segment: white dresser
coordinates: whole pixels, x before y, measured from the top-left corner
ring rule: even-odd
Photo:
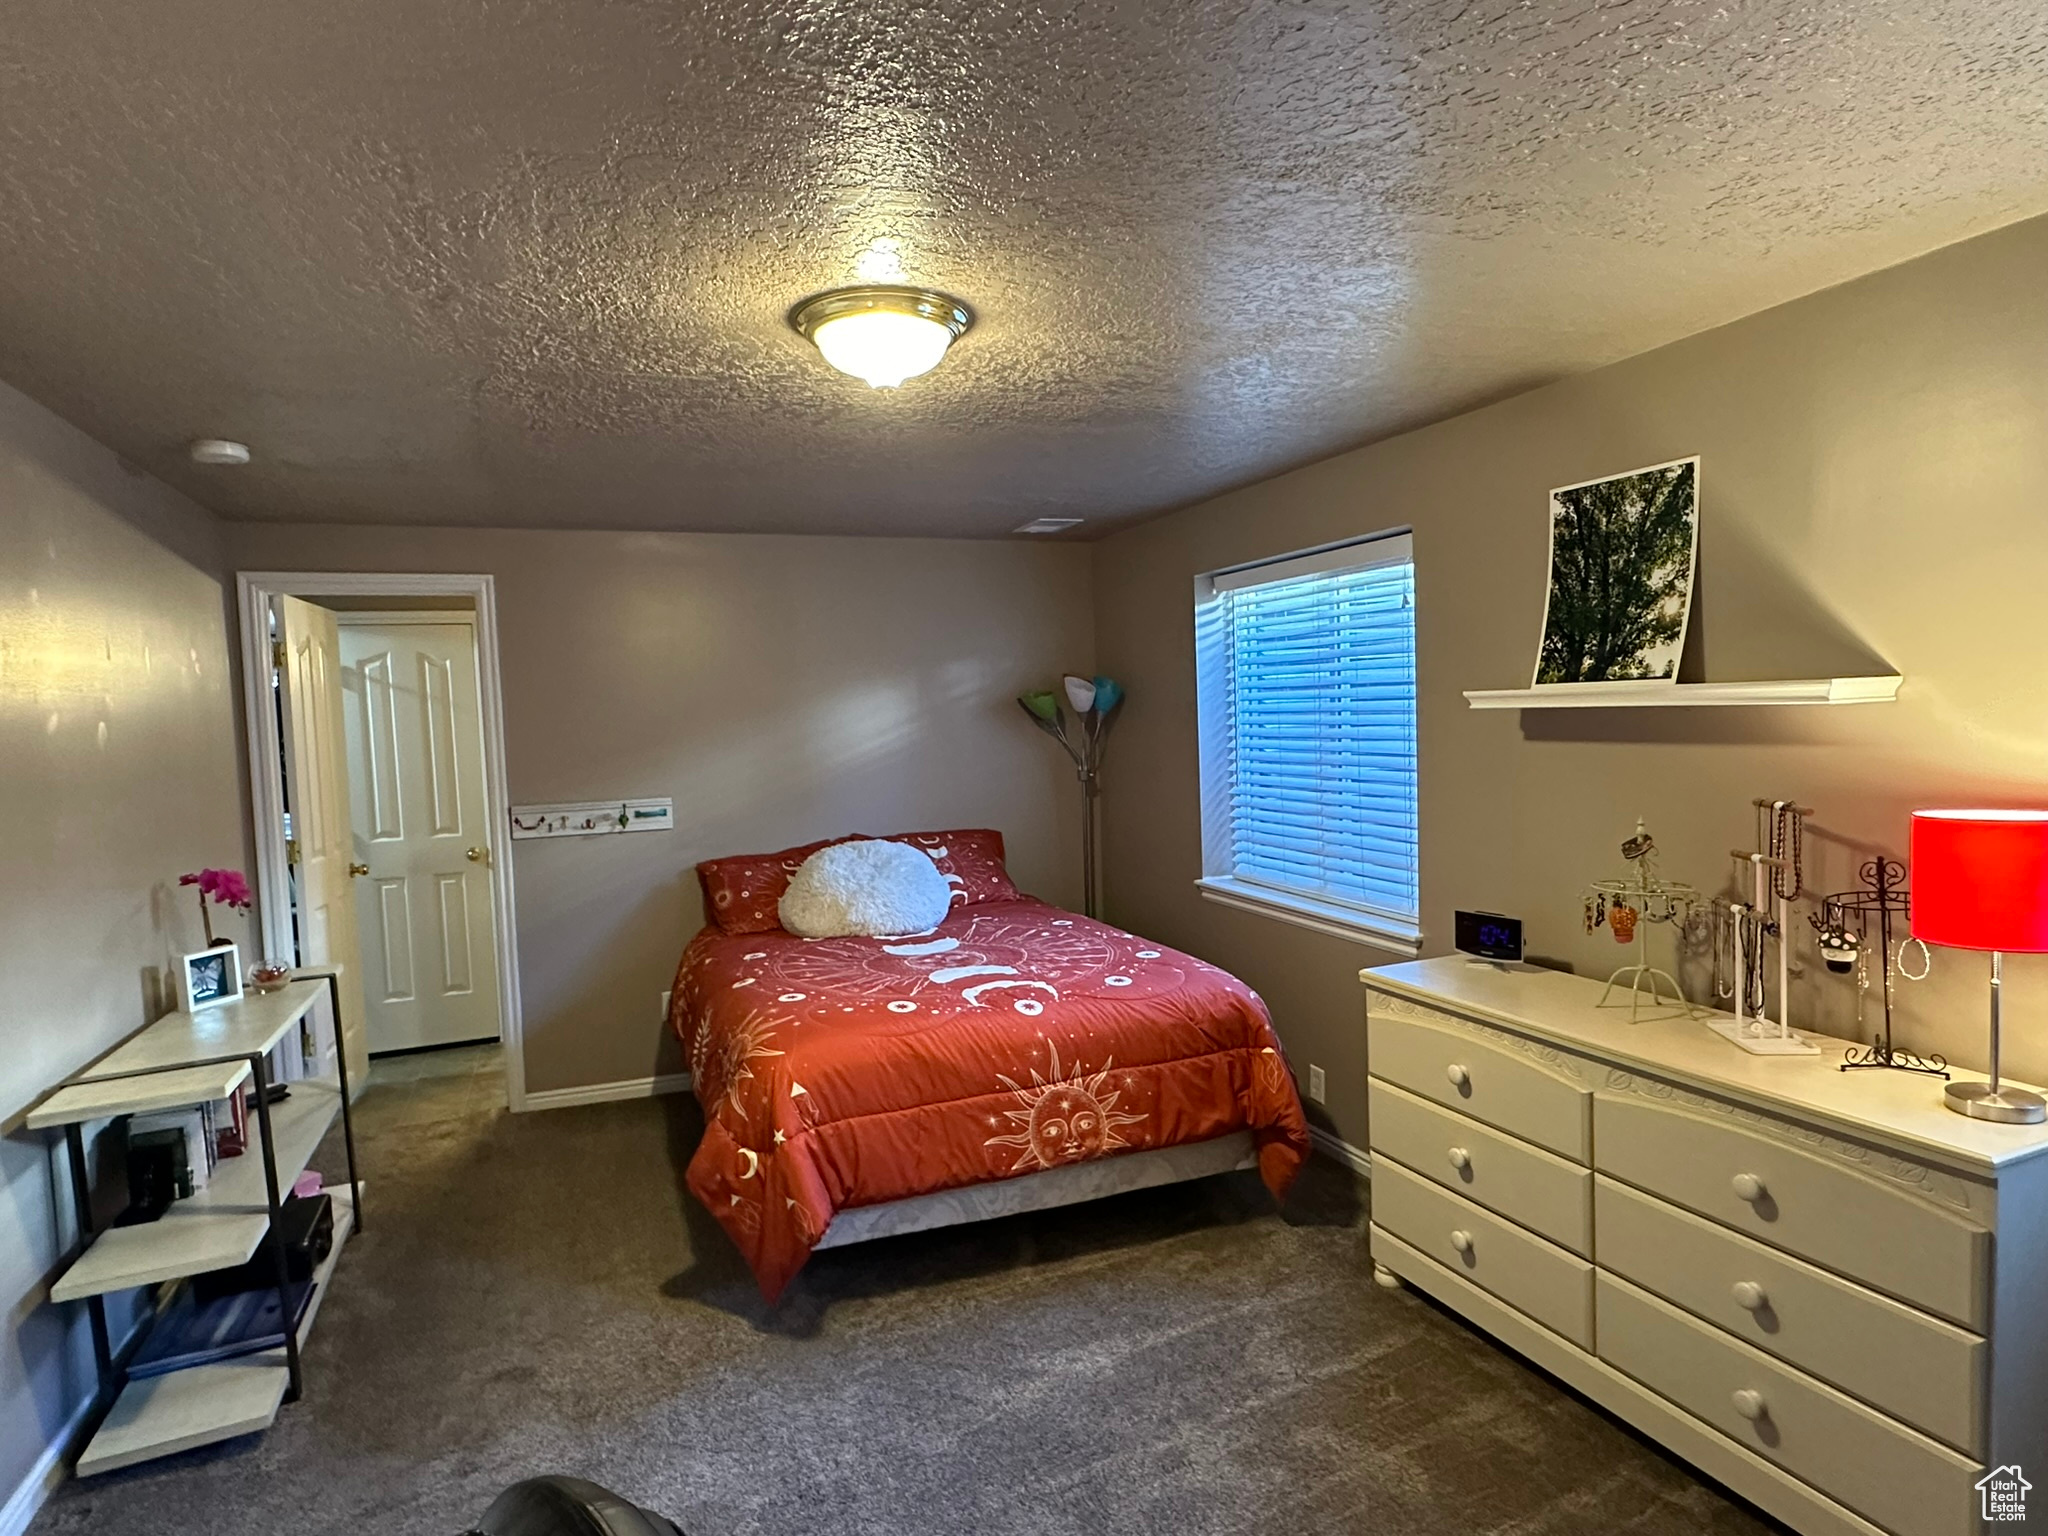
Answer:
[[[1900,1072],[1839,1072],[1840,1047],[1806,1058],[1748,1056],[1695,1021],[1629,1023],[1627,1009],[1599,1009],[1599,981],[1454,957],[1366,970],[1372,1167],[1372,1253],[1380,1282],[1419,1287],[1800,1532],[1951,1536],[1985,1530],[1978,1480],[2012,1465],[2042,1486],[2030,1515],[2048,1522],[2048,1128],[1974,1122],[1945,1109],[1938,1080]]]

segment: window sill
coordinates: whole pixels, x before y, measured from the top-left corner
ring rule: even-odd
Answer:
[[[1228,876],[1204,876],[1195,883],[1205,899],[1351,941],[1367,944],[1412,958],[1421,952],[1422,941],[1419,927],[1372,916],[1352,908],[1247,882]]]

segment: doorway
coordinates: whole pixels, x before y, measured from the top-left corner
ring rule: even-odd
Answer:
[[[243,573],[238,576],[261,918],[267,952],[302,964],[339,963],[345,976],[339,1037],[357,1052],[387,1059],[380,1081],[405,1060],[414,1076],[426,1066],[415,1053],[475,1059],[501,1043],[507,1107],[524,1108],[511,876],[502,829],[508,827],[493,592],[490,577]]]

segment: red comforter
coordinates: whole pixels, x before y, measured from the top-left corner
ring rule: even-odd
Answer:
[[[1310,1146],[1298,1096],[1261,1000],[1242,982],[1211,965],[1032,899],[962,906],[933,934],[912,939],[799,939],[781,930],[731,935],[709,927],[689,944],[678,972],[671,1021],[686,1050],[707,1129],[688,1171],[689,1187],[732,1236],[771,1302],[781,1293],[839,1210],[1031,1173],[1063,1164],[1251,1130],[1265,1183],[1284,1196]]]

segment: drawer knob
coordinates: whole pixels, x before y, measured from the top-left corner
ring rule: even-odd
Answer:
[[[1468,1232],[1461,1229],[1453,1231],[1450,1235],[1450,1241],[1453,1248],[1462,1255],[1467,1255],[1471,1253],[1473,1246],[1473,1240]]]
[[[1471,1156],[1466,1148],[1453,1146],[1448,1151],[1448,1160],[1451,1167],[1455,1170],[1461,1172],[1466,1171],[1471,1166]]]
[[[1447,1079],[1452,1086],[1461,1090],[1469,1086],[1470,1076],[1468,1069],[1462,1064],[1453,1063],[1448,1065],[1445,1070]]]
[[[1733,1297],[1737,1304],[1746,1311],[1757,1312],[1766,1308],[1769,1303],[1766,1291],[1760,1284],[1752,1281],[1742,1281],[1736,1283],[1732,1288]]]
[[[1761,1393],[1751,1389],[1739,1389],[1732,1394],[1732,1404],[1737,1414],[1744,1419],[1753,1422],[1761,1421],[1767,1415],[1767,1407]]]
[[[1765,1186],[1762,1180],[1750,1173],[1738,1173],[1732,1181],[1733,1191],[1737,1198],[1750,1203],[1755,1203],[1765,1196]]]

